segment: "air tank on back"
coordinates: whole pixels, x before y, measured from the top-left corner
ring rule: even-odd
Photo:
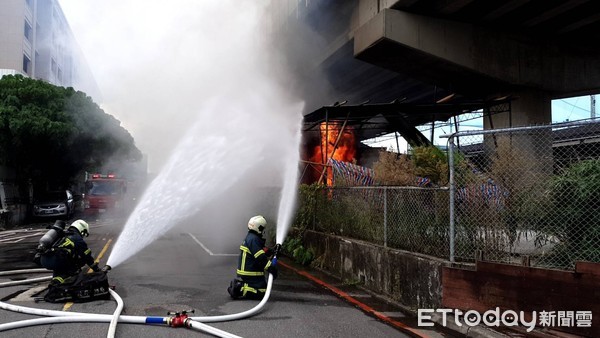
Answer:
[[[66,225],[65,221],[57,220],[54,224],[48,227],[50,230],[40,238],[38,247],[38,251],[43,251],[51,248],[53,244],[63,236]]]

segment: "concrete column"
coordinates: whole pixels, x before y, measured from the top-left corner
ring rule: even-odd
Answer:
[[[551,123],[551,98],[549,94],[545,92],[537,90],[523,90],[512,94],[516,99],[511,102],[511,112],[496,114],[491,117],[491,122],[488,117],[484,118],[484,129],[493,129],[535,125],[546,124]]]
[[[519,185],[525,186],[530,181],[539,180],[553,172],[552,133],[550,129],[538,129],[530,131],[491,134],[485,135],[484,142],[491,162],[498,157],[513,158],[517,163],[521,161],[529,167],[526,174],[511,176],[511,180],[520,181]],[[484,130],[551,124],[551,99],[549,94],[543,91],[526,89],[513,94],[516,98],[511,104],[511,111],[504,113],[484,117]],[[516,163],[511,164],[520,167]]]

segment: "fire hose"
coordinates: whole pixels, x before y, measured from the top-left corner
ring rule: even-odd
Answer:
[[[0,272],[0,276],[12,275],[17,274],[37,273],[45,273],[49,272],[49,270],[45,268],[37,268],[35,269],[13,270],[6,271],[2,271]]]
[[[34,283],[39,282],[48,281],[52,279],[52,276],[45,276],[43,277],[42,277],[27,279],[17,281],[13,281],[0,283],[0,288],[18,285]]]
[[[218,316],[192,317],[183,316],[179,315],[175,317],[160,317],[126,316],[120,315],[120,305],[114,315],[110,315],[62,311],[55,310],[39,309],[14,305],[0,301],[0,308],[6,310],[21,313],[46,316],[50,318],[40,318],[18,321],[10,323],[0,324],[0,331],[39,325],[59,323],[92,322],[110,322],[112,327],[109,327],[109,332],[107,337],[113,337],[116,329],[116,322],[113,326],[114,317],[118,316],[117,322],[135,324],[164,324],[173,327],[179,327],[183,326],[194,330],[212,334],[219,337],[231,338],[240,337],[224,331],[204,324],[202,322],[219,322],[240,319],[253,315],[261,311],[269,297],[272,287],[273,279],[273,275],[269,274],[267,289],[262,301],[252,309],[236,314]],[[120,303],[120,297],[113,291],[111,294]]]
[[[45,276],[41,277],[14,281],[0,283],[0,288],[18,285],[33,283],[51,280],[52,276]],[[6,271],[0,271],[0,276],[4,276],[20,274],[39,273],[46,273],[50,271],[44,268],[37,268],[35,269],[12,270]]]
[[[273,275],[269,274],[266,290],[262,300],[254,307],[241,313],[216,316],[188,317],[186,313],[176,313],[174,317],[155,317],[133,316],[124,316],[120,315],[123,308],[123,304],[122,300],[114,290],[109,291],[117,303],[117,308],[113,315],[59,311],[55,310],[38,309],[14,305],[0,301],[0,308],[11,311],[22,313],[37,315],[50,316],[50,318],[40,318],[18,321],[10,323],[0,324],[0,331],[8,330],[37,325],[72,322],[110,322],[107,338],[113,338],[116,331],[117,322],[137,324],[165,324],[172,327],[186,327],[193,330],[208,333],[219,337],[232,338],[240,337],[202,323],[207,322],[219,322],[235,320],[245,318],[256,314],[260,312],[268,300],[272,289],[273,279]],[[275,248],[274,258],[271,264],[276,265],[277,261],[277,256],[281,248],[281,244],[277,244]],[[111,270],[109,266],[105,271]]]

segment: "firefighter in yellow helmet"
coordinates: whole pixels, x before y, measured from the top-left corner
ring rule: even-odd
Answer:
[[[237,274],[237,278],[231,281],[228,291],[230,295],[233,299],[262,299],[266,291],[267,283],[265,277],[267,273],[271,273],[275,279],[277,276],[277,267],[271,263],[270,257],[272,251],[265,247],[265,240],[262,236],[267,224],[266,220],[262,215],[258,215],[251,218],[248,222],[248,232],[246,237],[240,247],[240,255],[238,261]]]
[[[74,281],[84,265],[87,265],[96,272],[101,271],[94,259],[91,252],[83,238],[89,236],[89,224],[83,220],[76,220],[68,227],[64,233],[41,254],[40,261],[40,265],[54,272],[51,284],[68,284]]]

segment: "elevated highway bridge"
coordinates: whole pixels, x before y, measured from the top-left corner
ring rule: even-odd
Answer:
[[[593,1],[581,0],[558,1],[554,0],[325,0],[271,2],[271,28],[278,33],[277,42],[285,53],[284,58],[295,76],[299,95],[307,101],[306,114],[314,114],[336,101],[347,100],[349,104],[403,102],[403,114],[421,114],[419,109],[411,111],[410,106],[432,105],[429,121],[418,118],[409,119],[425,123],[446,118],[445,114],[433,114],[436,104],[472,105],[478,103],[489,106],[489,102],[509,99],[511,108],[484,120],[485,129],[551,123],[551,99],[598,93],[600,88],[600,9]],[[373,116],[380,114],[374,109]]]

